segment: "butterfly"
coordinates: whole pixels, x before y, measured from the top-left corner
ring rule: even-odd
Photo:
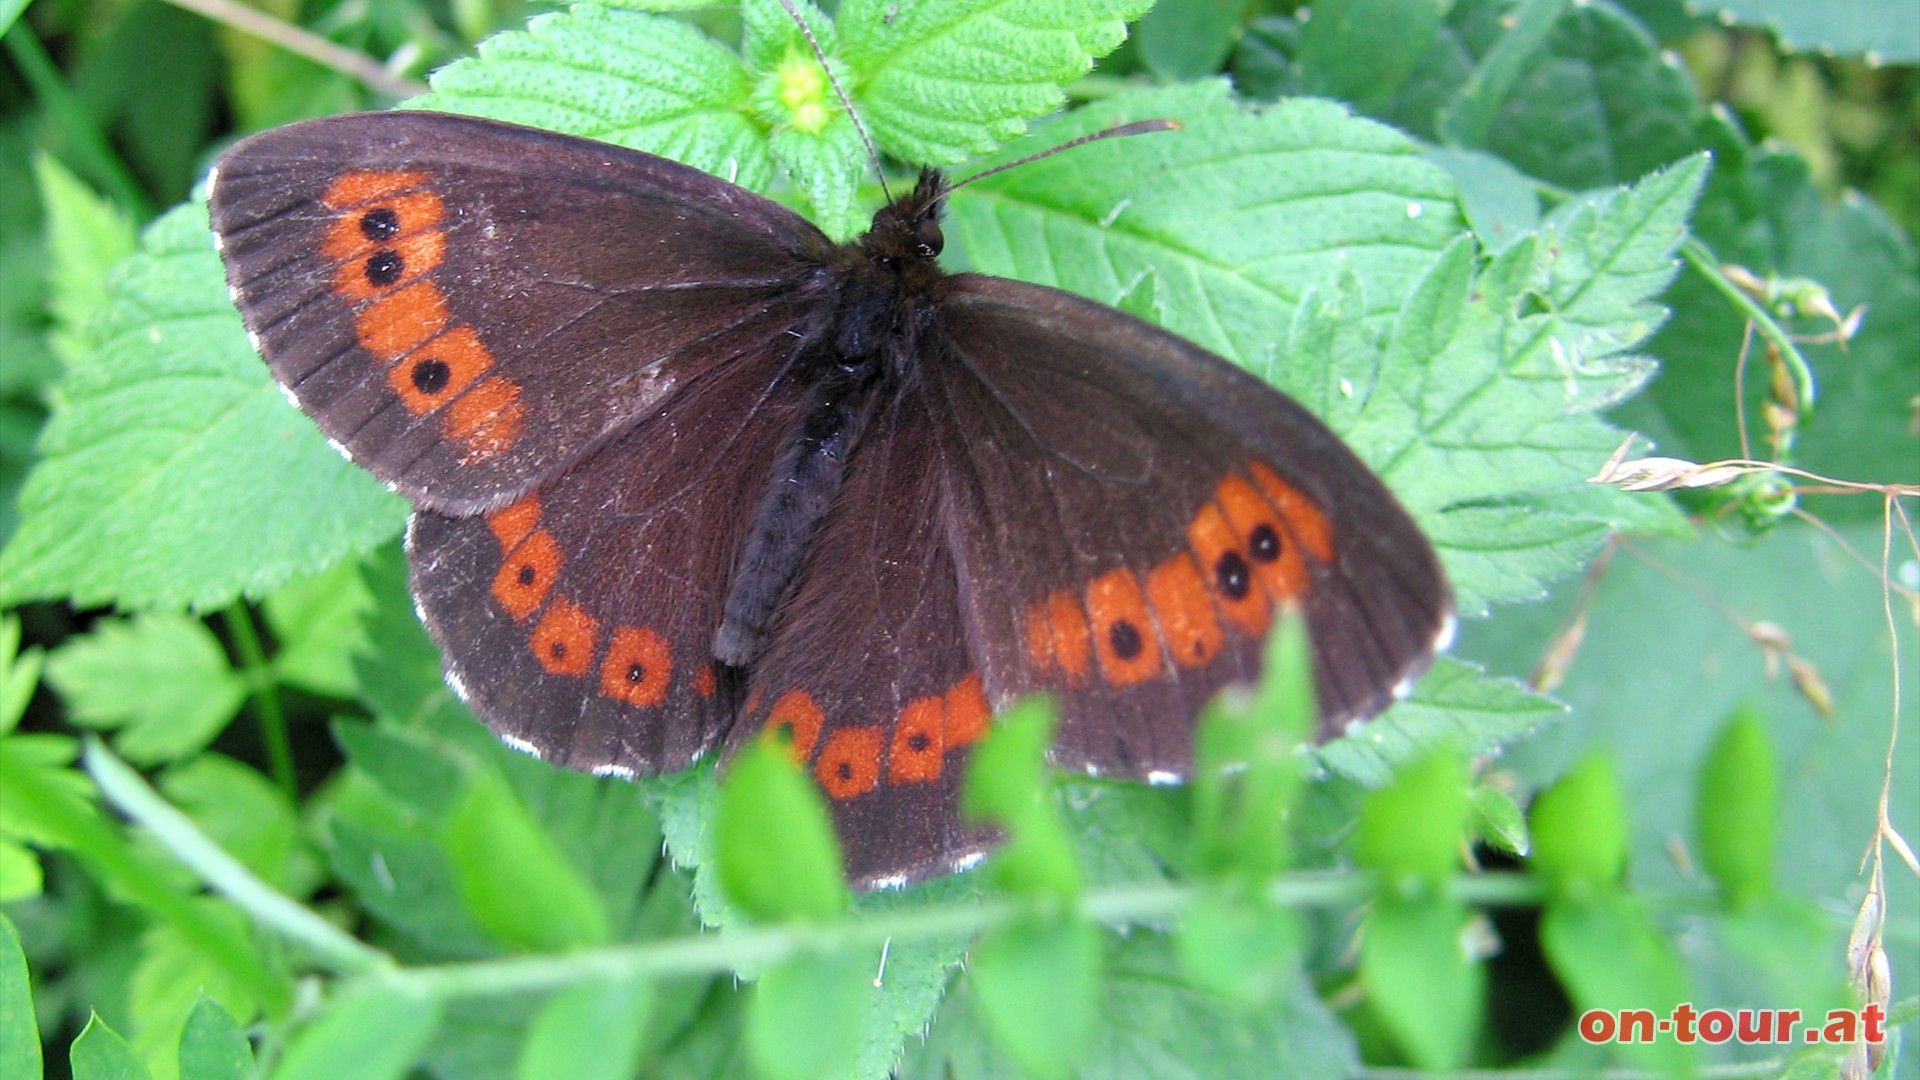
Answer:
[[[1065,291],[939,267],[948,180],[929,169],[855,241],[837,244],[793,210],[696,169],[621,147],[463,116],[404,111],[310,120],[247,138],[219,159],[209,184],[213,227],[237,309],[278,384],[340,451],[414,504],[406,541],[418,614],[443,652],[447,682],[507,744],[569,767],[622,778],[674,769],[776,731],[828,797],[852,884],[893,887],[978,862],[995,837],[956,811],[966,756],[1001,707],[1038,690],[1059,703],[1052,759],[1067,770],[1160,783],[1189,774],[1196,714],[1221,687],[1257,677],[1265,632],[1284,608],[1305,614],[1323,737],[1380,711],[1424,669],[1452,626],[1450,589],[1431,546],[1385,486],[1310,412],[1245,371],[1152,324]]]

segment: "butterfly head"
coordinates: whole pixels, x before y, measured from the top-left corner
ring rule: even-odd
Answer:
[[[943,250],[944,238],[938,219],[944,212],[946,198],[950,188],[945,178],[936,169],[924,169],[914,189],[876,212],[871,228],[861,241],[861,245],[876,263],[885,266],[932,264]]]

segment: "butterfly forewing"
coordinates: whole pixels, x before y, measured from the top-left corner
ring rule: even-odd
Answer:
[[[496,123],[438,115],[397,113],[326,119],[286,127],[251,138],[222,157],[210,189],[213,222],[237,304],[281,386],[347,454],[419,505],[456,513],[494,509],[549,479],[668,399],[675,389],[730,354],[727,341],[814,267],[826,241],[808,222],[776,204],[682,165],[619,148]]]

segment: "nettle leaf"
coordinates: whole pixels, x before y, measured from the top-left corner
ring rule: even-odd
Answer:
[[[480,43],[478,55],[440,69],[431,79],[432,92],[408,103],[413,107],[488,117],[604,141],[670,157],[755,190],[766,191],[776,173],[763,133],[743,108],[750,95],[749,75],[734,52],[680,19],[581,5],[568,11],[535,17],[523,31],[505,32]]]
[[[1290,977],[1278,999],[1254,1009],[1227,1008],[1220,997],[1192,987],[1181,973],[1173,943],[1163,934],[1139,931],[1122,938],[1108,938],[1108,964],[1099,1009],[1102,1020],[1086,1053],[1076,1063],[1076,1075],[1121,1080],[1197,1080],[1201,1078],[1286,1076],[1310,1080],[1343,1080],[1359,1065],[1352,1033],[1332,1015],[1303,975]],[[1009,1055],[988,1040],[976,995],[962,982],[962,991],[948,996],[924,1042],[911,1046],[898,1074],[904,1080],[941,1080],[1020,1075]]]
[[[1184,129],[1096,143],[1010,171],[955,193],[947,236],[974,270],[1062,287],[1108,304],[1128,294],[1151,272],[1162,326],[1258,371],[1273,361],[1277,339],[1308,292],[1344,269],[1368,283],[1364,315],[1376,321],[1388,314],[1464,226],[1448,179],[1405,136],[1324,101],[1293,101],[1258,113],[1234,104],[1226,82],[1217,80],[1119,96],[1067,115],[1045,130],[1049,144],[1135,120],[1170,117]]]
[[[185,616],[155,612],[130,621],[104,620],[90,633],[75,637],[49,655],[46,675],[67,704],[74,722],[87,727],[116,730],[115,749],[132,761],[145,765],[185,757],[208,743],[234,717],[247,692],[243,678],[230,667],[224,648],[202,622]]]
[[[1434,538],[1453,579],[1462,614],[1483,614],[1490,603],[1541,596],[1548,581],[1573,569],[1613,524],[1614,498],[1582,484],[1624,437],[1595,414],[1633,392],[1651,374],[1651,363],[1626,351],[1654,332],[1665,312],[1651,300],[1677,270],[1673,254],[1705,172],[1705,159],[1695,158],[1551,222],[1536,239],[1514,244],[1476,275],[1465,245],[1450,252],[1406,303],[1377,371],[1378,387],[1347,434]],[[1371,373],[1357,370],[1339,376],[1356,386],[1373,385]],[[1527,509],[1536,519],[1521,528],[1518,515],[1495,510]],[[1536,495],[1553,497],[1550,508],[1528,503]]]
[[[405,505],[328,448],[311,424],[284,403],[249,344],[225,292],[202,203],[170,211],[145,231],[140,252],[118,266],[97,335],[101,345],[62,379],[40,445],[41,458],[20,492],[21,525],[0,555],[0,603],[65,595],[82,607],[112,603],[129,608],[214,608],[242,595],[258,596],[295,575],[320,571],[347,552],[365,550],[400,530]]]
[[[1146,12],[1151,0],[957,0],[945,3],[900,3],[895,0],[849,0],[840,7],[837,24],[844,58],[855,79],[847,89],[877,143],[889,153],[919,164],[949,164],[988,152],[1026,129],[1028,121],[1056,110],[1065,100],[1061,87],[1091,70],[1093,61],[1118,47],[1126,37],[1126,23]]]
[[[1911,64],[1920,59],[1920,12],[1911,6],[1879,0],[1832,0],[1814,5],[1791,0],[1710,0],[1699,5],[1701,15],[1717,15],[1723,22],[1762,27],[1777,36],[1785,47],[1798,51],[1861,56],[1876,64]]]

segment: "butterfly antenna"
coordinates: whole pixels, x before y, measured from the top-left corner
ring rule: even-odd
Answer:
[[[826,54],[810,27],[796,7],[792,0],[778,0],[782,7],[795,22],[812,51],[836,96],[852,123],[872,162],[886,201],[891,204],[892,196],[886,183],[881,161],[867,131],[861,122],[848,96],[833,73]]]
[[[1170,119],[1151,119],[1118,126],[1080,137],[1011,162],[998,165],[951,184],[948,190],[954,190],[1004,171],[1028,164],[1089,143],[1110,138],[1123,137],[1164,131],[1181,130],[1182,124]]]

